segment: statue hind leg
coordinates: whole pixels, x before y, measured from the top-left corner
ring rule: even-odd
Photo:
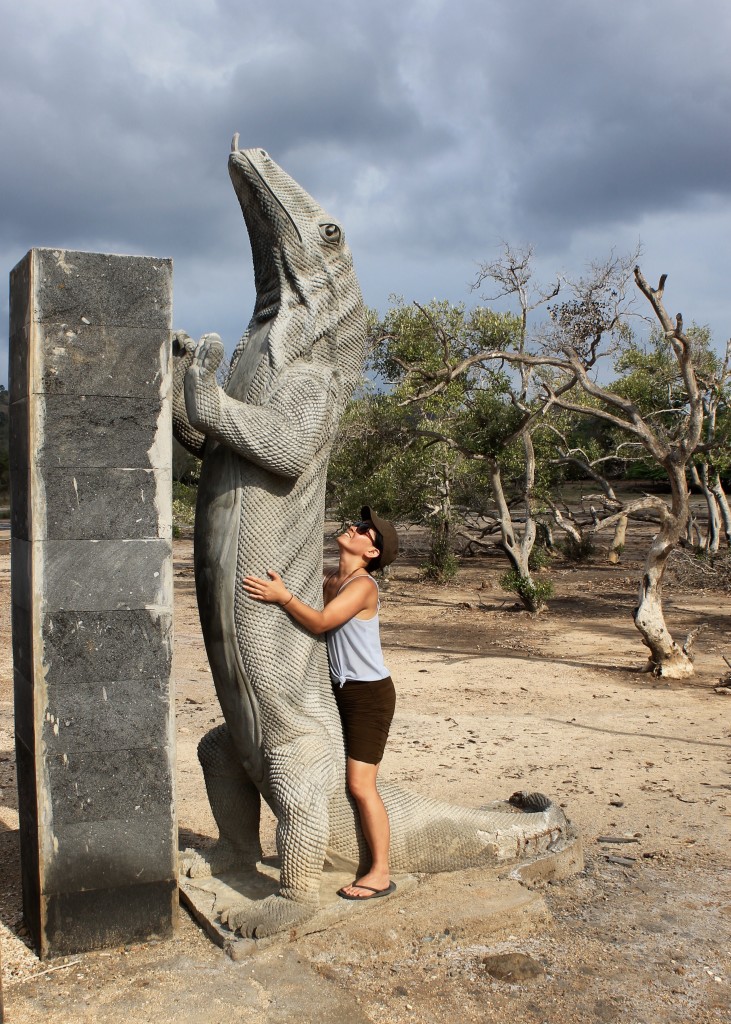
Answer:
[[[269,757],[269,770],[274,809],[277,816],[277,846],[281,861],[279,893],[262,900],[253,902],[244,907],[234,907],[221,913],[221,921],[246,936],[261,938],[295,926],[310,918],[319,908],[320,883],[329,833],[329,798],[333,783],[332,760],[326,746],[314,736],[305,736],[280,748]]]
[[[227,725],[223,724],[203,735],[198,747],[198,756],[202,768],[210,806],[219,830],[219,838],[212,848],[204,851],[186,850],[181,856],[181,868],[190,877],[203,877],[223,871],[254,866],[262,855],[259,834],[261,795],[249,778],[233,743]]]

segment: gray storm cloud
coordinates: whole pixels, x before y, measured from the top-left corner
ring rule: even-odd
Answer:
[[[230,135],[239,130],[244,145],[261,145],[345,223],[367,303],[383,308],[391,291],[420,299],[436,296],[467,300],[476,260],[491,257],[500,238],[535,242],[548,266],[569,270],[615,245],[643,241],[648,275],[668,269],[691,305],[685,316],[728,330],[721,277],[729,256],[731,75],[725,50],[731,11],[719,0],[699,6],[655,0],[609,5],[577,0],[490,2],[472,0],[312,4],[281,0],[266,5],[219,0],[104,5],[82,0],[60,6],[47,0],[29,0],[6,11],[0,51],[0,103],[4,133],[0,180],[3,199],[0,252],[6,272],[34,245],[151,253],[175,258],[177,322],[193,332],[218,329],[231,347],[246,322],[253,297],[245,232],[225,168]]]

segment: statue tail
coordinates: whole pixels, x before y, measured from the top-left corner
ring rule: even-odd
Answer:
[[[561,809],[542,793],[515,793],[508,801],[499,801],[482,808],[470,808],[452,805],[410,793],[385,781],[379,788],[389,815],[391,830],[391,864],[394,871],[436,872],[512,863],[540,855],[558,847],[569,834],[569,823]]]

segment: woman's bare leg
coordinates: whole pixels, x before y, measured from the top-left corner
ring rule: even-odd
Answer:
[[[376,786],[376,779],[380,765],[358,761],[348,757],[347,762],[346,777],[348,788],[357,805],[362,829],[371,854],[371,865],[368,872],[351,885],[343,887],[343,892],[354,897],[366,897],[373,895],[369,892],[358,887],[365,885],[377,890],[387,889],[390,881],[389,865],[390,827],[387,812]]]

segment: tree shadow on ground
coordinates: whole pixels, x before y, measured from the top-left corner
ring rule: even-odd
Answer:
[[[706,747],[716,747],[727,749],[729,744],[722,742],[715,742],[707,739],[697,740],[686,737],[647,733],[637,730],[629,730],[611,729],[563,719],[548,718],[545,720],[579,730],[597,732],[609,735],[624,736],[636,739],[652,739],[687,745],[694,745]]]

